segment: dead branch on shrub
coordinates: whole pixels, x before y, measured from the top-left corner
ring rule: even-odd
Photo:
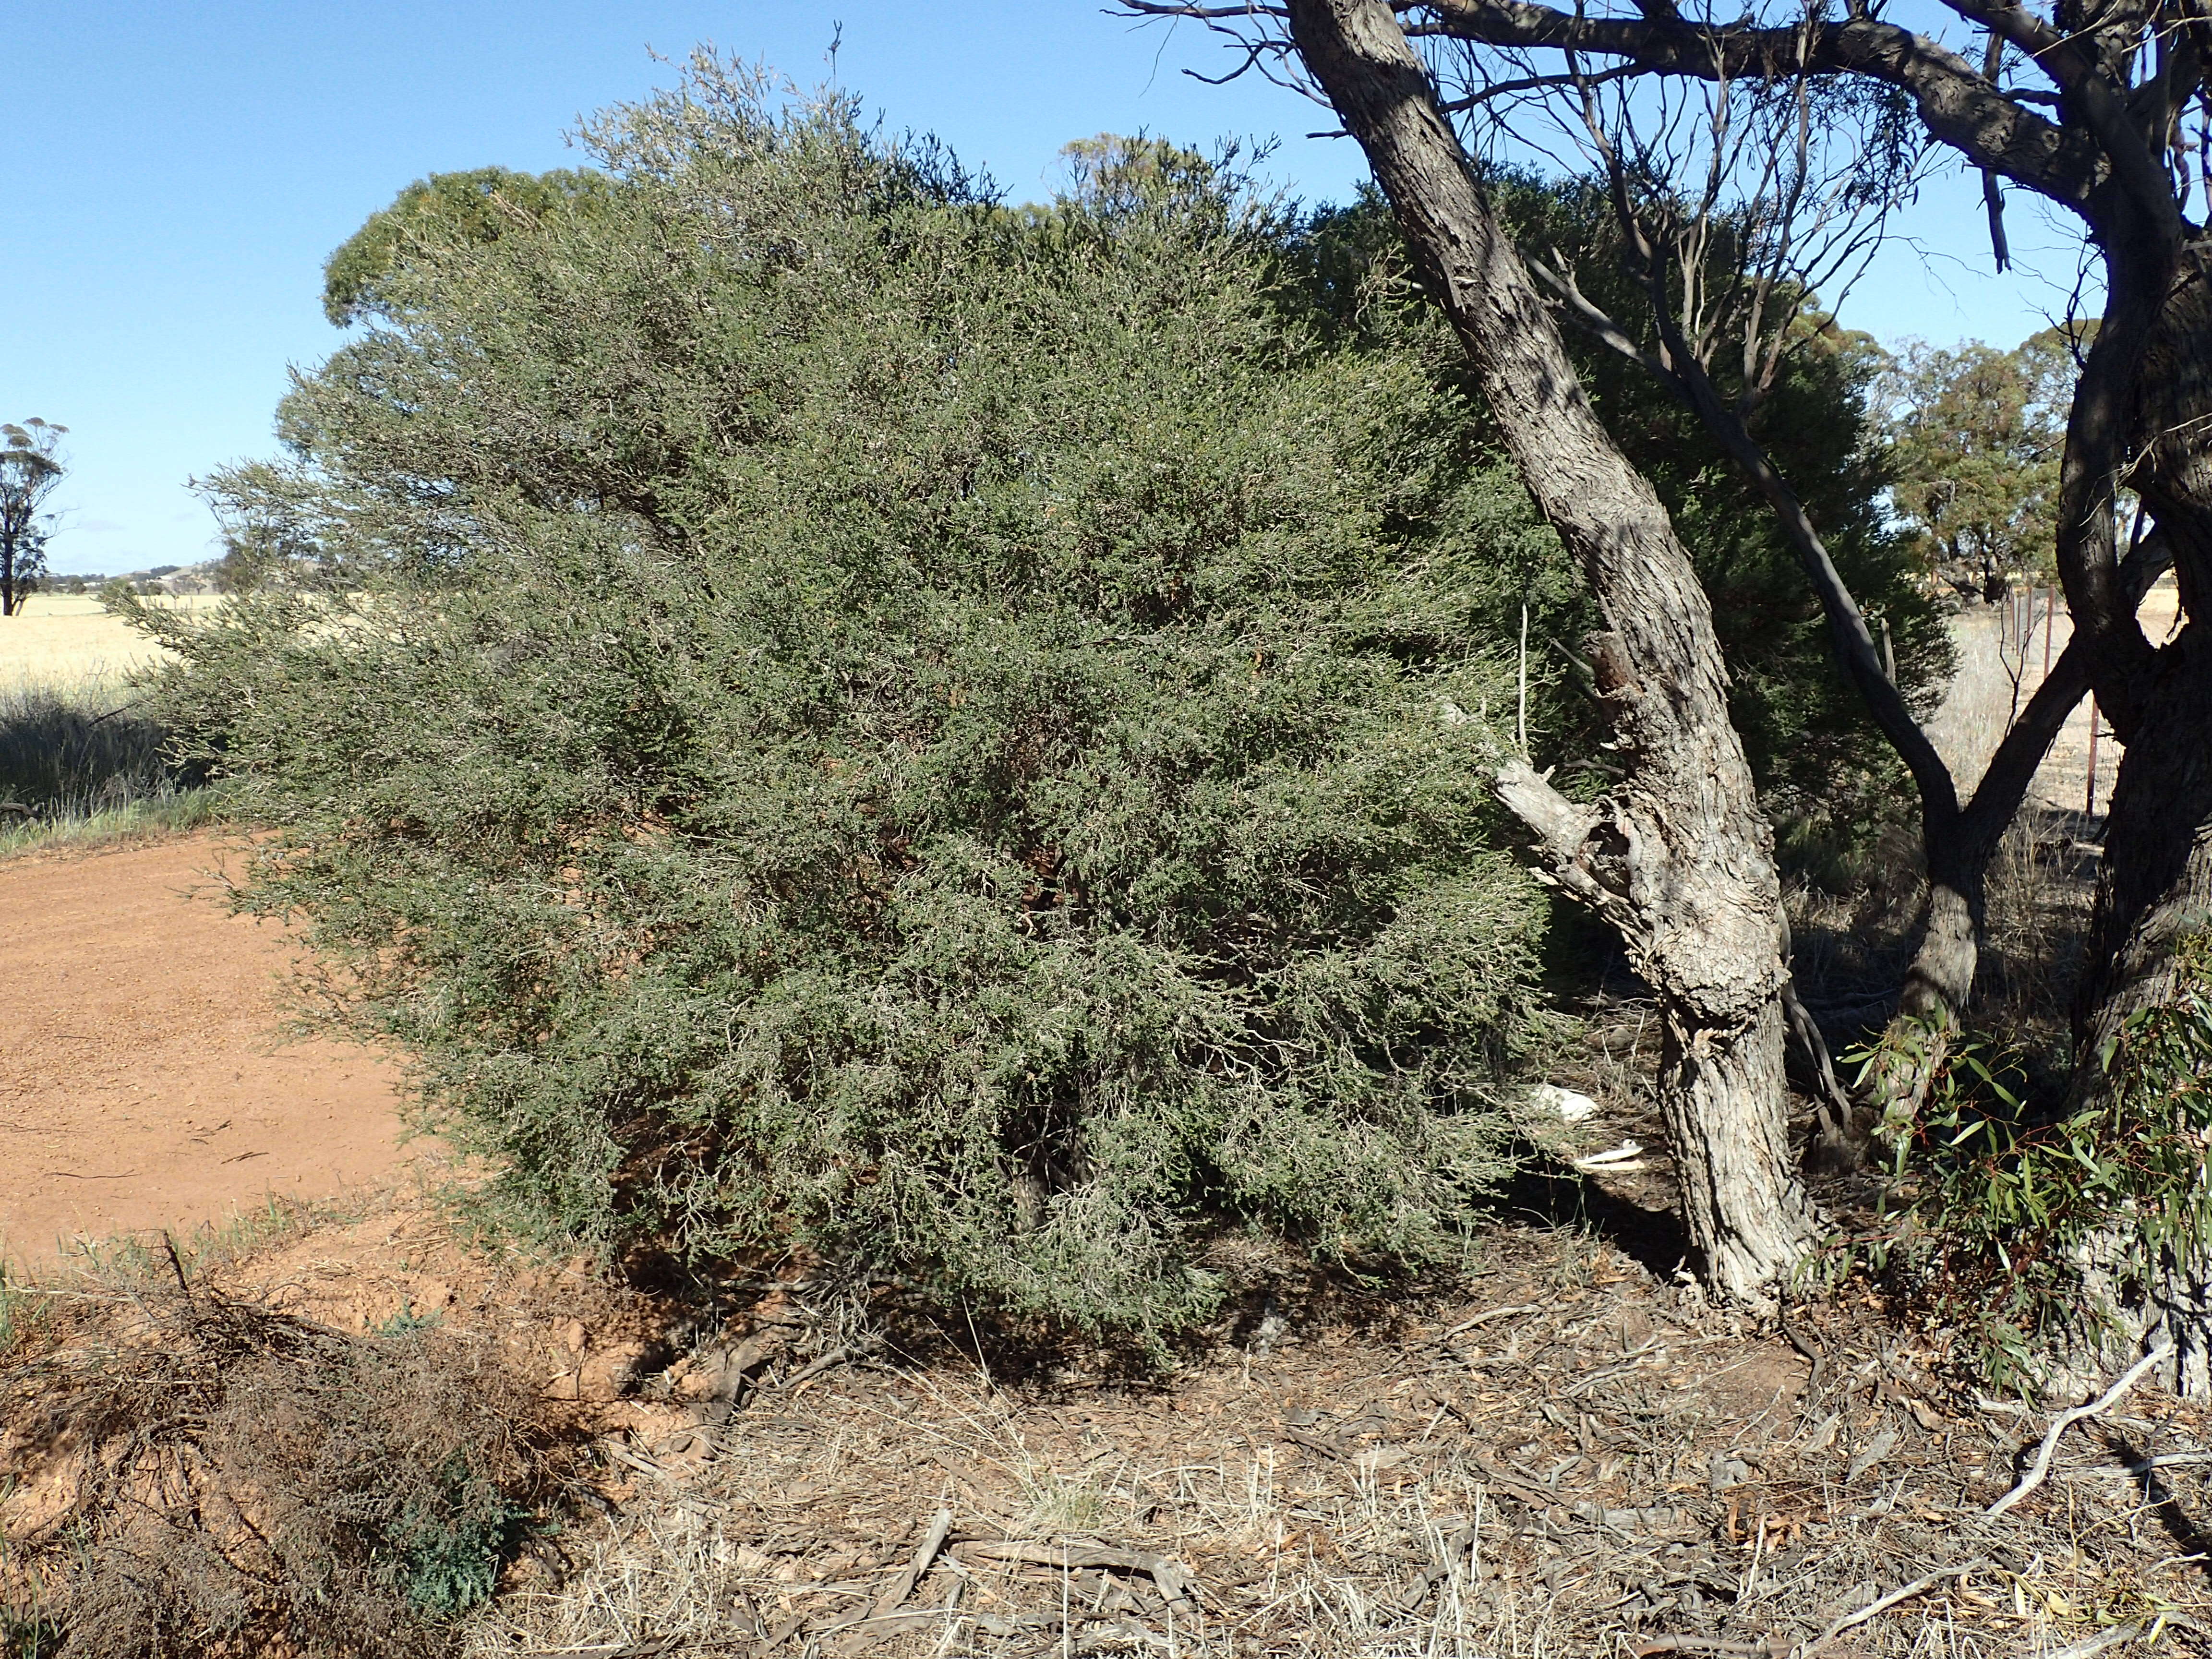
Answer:
[[[129,1290],[105,1305],[88,1303],[0,1379],[0,1469],[10,1494],[0,1512],[8,1552],[9,1595],[61,1632],[62,1652],[118,1659],[284,1649],[307,1655],[429,1655],[452,1650],[454,1617],[483,1602],[557,1487],[555,1427],[536,1401],[511,1387],[460,1341],[422,1327],[361,1337],[189,1284],[173,1253],[173,1287]]]

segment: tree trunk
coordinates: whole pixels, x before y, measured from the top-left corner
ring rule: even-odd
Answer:
[[[2191,248],[2125,212],[2115,212],[2105,239],[2108,296],[2105,317],[2083,365],[2069,421],[2060,499],[2059,568],[2087,646],[2094,690],[2124,747],[2109,811],[2085,973],[2075,993],[2073,1106],[2092,1106],[2112,1085],[2104,1060],[2132,1013],[2168,1000],[2174,988],[2176,945],[2212,926],[2212,450],[2204,436],[2212,410],[2212,285],[2203,272],[2203,244]],[[2212,1256],[2188,1248],[2149,1263],[2126,1257],[2133,1238],[2115,1232],[2093,1249],[2092,1289],[2100,1274],[2143,1285],[2145,1303],[2122,1311],[2140,1337],[2161,1322],[2178,1348],[2164,1380],[2183,1395],[2212,1399]],[[2137,488],[2172,557],[2185,623],[2178,638],[2154,647],[2136,617],[2142,590],[2114,560],[2116,483]]]
[[[2174,267],[2114,258],[2112,301],[2082,376],[2083,386],[2125,374],[2136,406],[2112,453],[2130,435],[2141,434],[2142,459],[2134,478],[2170,552],[2185,626],[2172,641],[2154,647],[2136,621],[2141,586],[2113,582],[2107,599],[2094,562],[2081,560],[2091,624],[2094,687],[2124,747],[2109,810],[2087,971],[2075,1001],[2076,1097],[2096,1089],[2102,1048],[2135,1010],[2163,1000],[2171,988],[2171,950],[2184,934],[2212,926],[2212,453],[2203,435],[2212,409],[2212,286],[2192,259]],[[2139,337],[2136,351],[2099,376],[2100,359],[2123,333]],[[2069,436],[2069,462],[2083,419],[2079,398]],[[2095,528],[2109,536],[2110,512]]]
[[[1783,1060],[1781,906],[1770,837],[1727,707],[1725,675],[1705,596],[1655,491],[1623,457],[1590,409],[1550,312],[1490,209],[1386,0],[1291,0],[1291,35],[1303,59],[1364,150],[1432,289],[1460,336],[1522,479],[1593,586],[1607,628],[1589,644],[1600,693],[1630,769],[1623,783],[1594,806],[1571,804],[1525,764],[1502,769],[1500,799],[1540,837],[1553,879],[1620,929],[1632,964],[1660,1000],[1667,1036],[1657,1090],[1680,1169],[1688,1233],[1707,1283],[1726,1297],[1760,1298],[1801,1260],[1813,1235],[1812,1215],[1787,1146]]]
[[[1714,1042],[1711,1028],[1684,1021],[1678,1003],[1665,1002],[1661,1079],[1662,1103],[1674,1146],[1686,1227],[1701,1251],[1704,1278],[1741,1298],[1763,1290],[1805,1258],[1810,1237],[1810,1213],[1796,1177],[1786,1131],[1783,1006],[1778,996],[1761,1008],[1751,1030]]]
[[[2179,641],[2160,651],[2153,684],[2137,690],[2130,742],[2124,752],[2108,818],[2086,975],[2076,999],[2075,1102],[2087,1106],[2112,1085],[2103,1059],[2132,1014],[2168,1000],[2175,991],[2174,949],[2186,937],[2212,929],[2212,637],[2203,623],[2191,622]],[[2142,1352],[2158,1327],[2174,1342],[2174,1353],[2160,1370],[2160,1382],[2185,1399],[2212,1400],[2212,1252],[2184,1243],[2146,1261],[2131,1231],[2118,1229],[2097,1239],[2087,1264],[2089,1291],[2109,1298],[2120,1324],[2112,1352],[2091,1357],[2106,1370]],[[2117,1293],[2124,1285],[2140,1286],[2139,1300]]]
[[[2097,1087],[2102,1054],[2132,1012],[2165,1000],[2172,990],[2172,957],[2175,945],[2189,934],[2212,929],[2212,634],[2193,621],[2177,641],[2159,652],[2154,673],[2136,692],[2129,741],[2123,752],[2109,811],[2085,977],[2076,1000],[2077,1090]]]

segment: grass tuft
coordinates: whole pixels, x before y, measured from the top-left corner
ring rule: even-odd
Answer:
[[[171,756],[167,727],[140,712],[135,690],[120,676],[96,672],[72,678],[0,684],[0,858],[47,847],[90,847],[197,828],[222,816],[222,797]]]

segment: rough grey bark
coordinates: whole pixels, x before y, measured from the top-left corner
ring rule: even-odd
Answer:
[[[1655,314],[1668,353],[1665,362],[1652,365],[1672,385],[1766,501],[1823,609],[1837,661],[1913,779],[1920,799],[1923,848],[1929,883],[1918,944],[1866,1087],[1871,1122],[1861,1122],[1844,1102],[1843,1124],[1823,1134],[1823,1151],[1832,1162],[1851,1161],[1868,1129],[1908,1123],[1917,1113],[1968,1004],[1979,961],[1987,870],[1996,842],[1972,845],[1966,836],[1954,778],[1885,666],[1870,630],[1801,500],[1752,434],[1740,411],[1724,398],[1667,316],[1664,294],[1654,293]],[[1992,767],[1981,792],[1992,815],[2000,797],[2005,800],[1997,835],[2009,821],[2066,711],[2061,710],[2029,758],[2023,751],[2005,767]],[[1814,1026],[1803,1039],[1825,1068],[1826,1047]],[[2078,684],[2067,710],[2081,694]]]
[[[1571,804],[1525,764],[1507,766],[1497,780],[1501,799],[1537,836],[1553,878],[1620,930],[1632,963],[1660,999],[1666,1032],[1658,1091],[1680,1170],[1686,1224],[1708,1284],[1728,1297],[1759,1298],[1801,1260],[1813,1236],[1813,1218],[1787,1146],[1783,1054],[1781,908],[1771,840],[1727,707],[1726,678],[1706,599],[1657,495],[1619,451],[1592,412],[1548,308],[1485,200],[1422,68],[1383,0],[1291,0],[1293,44],[1367,157],[1432,289],[1460,336],[1523,481],[1591,582],[1607,627],[1589,643],[1599,690],[1629,766],[1625,781],[1593,806]]]
[[[2136,590],[2124,580],[2108,601],[2102,583],[2084,581],[2084,589],[2102,606],[2099,689],[2124,745],[2111,804],[2091,942],[2091,969],[2077,998],[2076,1045],[2085,1067],[2076,1091],[2095,1086],[2087,1069],[2130,1014],[2169,994],[2172,948],[2184,935],[2212,928],[2212,641],[2205,618],[2212,612],[2212,456],[2203,437],[2212,410],[2212,287],[2197,258],[2182,258],[2172,273],[2146,272],[2147,281],[2163,277],[2158,293],[2142,295],[2136,308],[2148,312],[2139,362],[2123,356],[2105,377],[2132,393],[2136,406],[2125,427],[2149,439],[2131,477],[2158,521],[2160,538],[2169,550],[2185,622],[2174,640],[2153,647],[2135,620]],[[2081,561],[2085,578],[2095,575],[2094,547]]]

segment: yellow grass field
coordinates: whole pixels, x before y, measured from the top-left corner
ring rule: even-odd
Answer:
[[[96,597],[41,593],[32,596],[16,615],[0,618],[0,690],[75,688],[108,683],[161,654],[159,647],[106,611]],[[163,602],[179,608],[200,608],[219,602],[212,598],[181,598]]]
[[[1994,753],[2018,703],[2033,696],[2044,677],[2045,622],[2039,621],[2024,658],[2001,649],[2002,628],[1996,610],[1976,605],[1953,619],[1953,634],[1959,653],[1958,672],[1930,728],[1930,736],[1954,772],[1962,795],[1971,792]],[[2094,805],[2087,790],[2091,702],[2086,700],[2072,713],[2036,776],[2034,793],[2050,805],[2070,811],[2101,813],[2108,805],[2122,749],[2106,726],[2101,727]],[[2154,644],[2166,641],[2179,625],[2178,589],[2170,573],[2153,586],[2138,612],[2142,626]],[[2051,656],[2062,653],[2071,637],[2071,620],[2062,604],[2049,623]],[[2038,589],[2039,617],[2045,600],[2045,590]]]

